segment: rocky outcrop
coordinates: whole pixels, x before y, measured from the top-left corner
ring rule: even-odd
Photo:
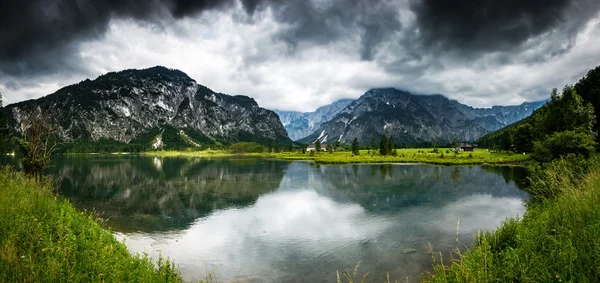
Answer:
[[[166,128],[178,133],[192,144],[213,143],[230,143],[238,141],[254,141],[266,143],[269,139],[282,143],[291,143],[277,115],[272,111],[260,107],[252,98],[244,96],[232,96],[215,92],[204,86],[200,85],[181,71],[160,67],[154,67],[149,69],[114,72],[103,75],[94,80],[86,80],[74,85],[65,87],[52,94],[39,99],[26,101],[6,106],[4,110],[8,115],[11,128],[17,132],[21,131],[21,125],[28,112],[39,107],[44,115],[58,123],[58,134],[64,142],[95,142],[101,140],[113,140],[118,142],[129,143],[140,138],[153,139]]]

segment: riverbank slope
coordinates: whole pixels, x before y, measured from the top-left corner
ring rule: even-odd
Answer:
[[[462,255],[457,251],[453,254],[454,260],[448,265],[438,264],[433,273],[426,275],[426,281],[433,282],[596,282],[600,277],[600,207],[600,166],[597,157],[590,161],[579,159],[568,161],[561,159],[546,165],[544,169],[534,174],[532,186],[530,192],[532,200],[528,205],[527,213],[520,219],[507,219],[497,230],[480,235],[475,246]],[[440,261],[438,253],[436,260]]]
[[[109,230],[106,230],[101,220],[91,213],[78,211],[67,201],[55,196],[52,191],[55,184],[48,180],[38,181],[28,178],[21,173],[17,173],[6,167],[0,167],[0,282],[88,282],[92,281],[105,282],[181,282],[178,272],[173,263],[160,259],[156,268],[147,256],[131,256],[124,244],[116,240]]]

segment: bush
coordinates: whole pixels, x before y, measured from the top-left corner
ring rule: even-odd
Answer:
[[[570,154],[577,154],[587,158],[594,152],[597,144],[596,144],[594,135],[575,130],[576,131],[570,131],[556,132],[542,142],[534,142],[534,148],[532,157],[539,162],[547,162],[553,159]]]
[[[238,143],[233,144],[229,147],[230,152],[238,154],[243,153],[261,153],[265,151],[265,147],[256,143],[252,142],[240,142]]]

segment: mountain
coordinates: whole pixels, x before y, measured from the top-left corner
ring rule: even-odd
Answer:
[[[349,99],[342,99],[331,104],[320,107],[313,112],[280,111],[276,110],[275,111],[279,116],[290,138],[295,141],[303,138],[313,133],[324,123],[331,119],[354,100]]]
[[[183,146],[197,147],[222,143],[227,144],[239,141],[254,141],[262,143],[274,140],[280,143],[292,143],[275,112],[260,107],[252,98],[245,96],[232,96],[215,92],[204,86],[200,85],[181,71],[158,66],[141,70],[128,70],[108,73],[93,80],[86,80],[74,85],[65,87],[47,96],[6,106],[4,110],[9,118],[9,124],[13,130],[18,132],[25,116],[38,107],[46,118],[56,122],[60,139],[65,142],[95,142],[108,140],[124,143],[154,144],[155,148],[162,145],[166,147]]]
[[[370,144],[372,137],[376,137],[378,142],[381,135],[391,136],[397,144],[405,144],[421,142],[445,142],[452,141],[455,134],[457,139],[463,141],[472,141],[490,132],[501,128],[527,117],[536,109],[542,106],[546,101],[524,103],[517,106],[495,106],[491,108],[474,108],[449,99],[441,95],[415,95],[408,92],[390,88],[371,89],[350,104],[328,122],[322,124],[318,131],[299,141],[305,143],[312,143],[318,138],[325,143],[339,140],[348,143],[357,138],[362,145]]]

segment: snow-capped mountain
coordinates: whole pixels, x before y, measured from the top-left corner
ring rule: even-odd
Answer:
[[[323,123],[328,121],[342,110],[354,100],[351,99],[343,99],[321,107],[313,112],[305,112],[283,111],[273,110],[279,115],[280,119],[288,133],[288,136],[293,140],[299,140],[311,134],[320,127]]]

